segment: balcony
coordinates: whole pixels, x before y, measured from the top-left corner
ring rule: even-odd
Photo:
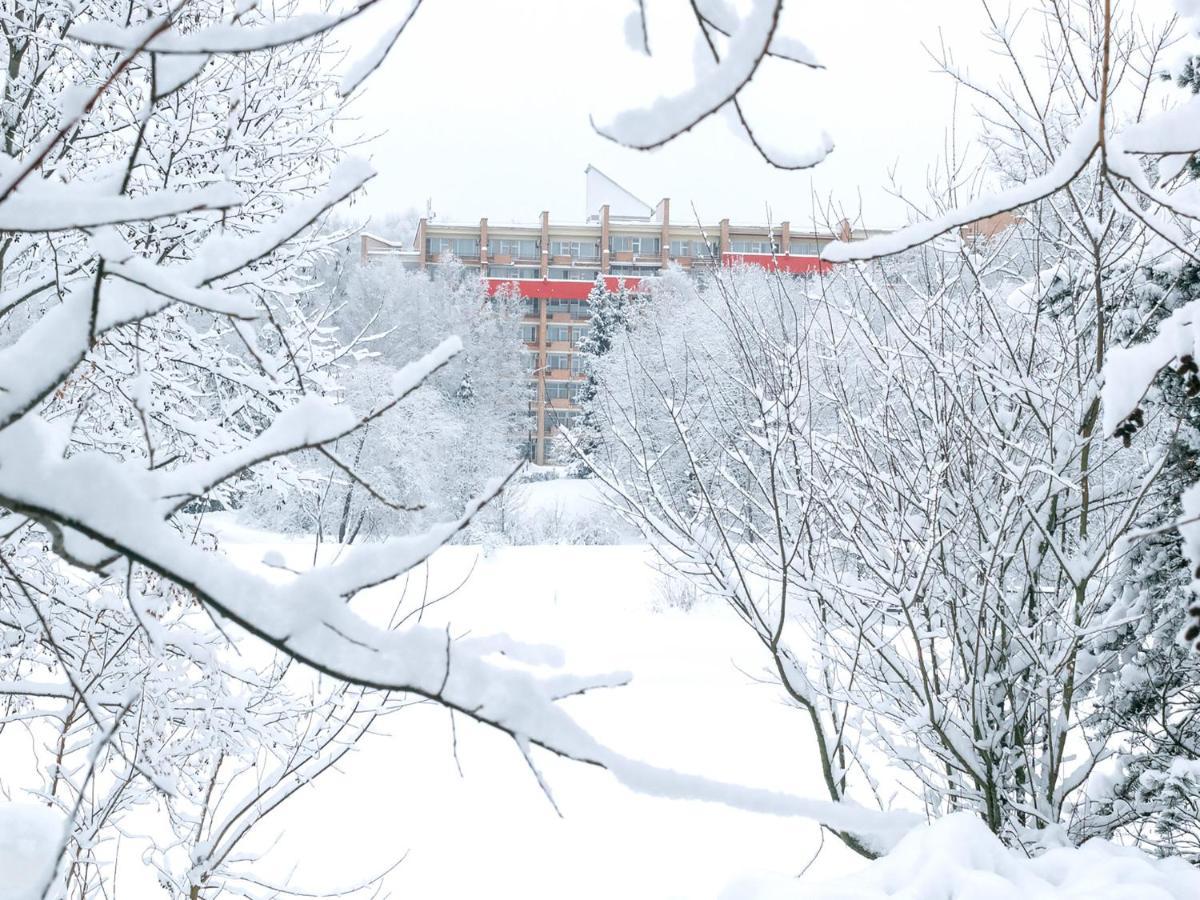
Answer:
[[[439,264],[447,263],[454,259],[466,265],[477,266],[482,262],[480,256],[465,256],[457,255],[450,251],[444,251],[438,253],[430,254],[428,258],[428,263]]]

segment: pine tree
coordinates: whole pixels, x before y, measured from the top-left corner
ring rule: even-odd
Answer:
[[[1200,401],[1195,399],[1195,363],[1185,358],[1178,369],[1161,371],[1146,399],[1146,411],[1138,409],[1116,433],[1127,448],[1139,437],[1133,452],[1162,457],[1165,464],[1139,521],[1125,561],[1125,574],[1110,617],[1131,619],[1125,631],[1113,634],[1093,653],[1119,653],[1123,664],[1120,677],[1109,688],[1093,716],[1113,722],[1126,743],[1121,773],[1106,809],[1109,832],[1125,830],[1150,847],[1183,855],[1200,864],[1200,812],[1193,799],[1200,794],[1200,659],[1177,637],[1195,620],[1187,612],[1192,575],[1176,523],[1184,514],[1180,496],[1200,479]],[[1145,271],[1146,278],[1135,299],[1113,323],[1122,344],[1156,332],[1159,323],[1181,307],[1200,298],[1200,265],[1176,260],[1158,263]],[[1178,80],[1179,86],[1200,94],[1200,73],[1193,59]],[[1193,157],[1184,171],[1194,180],[1200,178],[1200,163]]]
[[[475,400],[475,391],[471,377],[471,373],[467,370],[463,375],[459,385],[455,392],[455,397],[460,405],[469,405]]]

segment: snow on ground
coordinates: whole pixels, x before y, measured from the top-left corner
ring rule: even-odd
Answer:
[[[886,858],[874,862],[852,876],[822,886],[790,879],[747,878],[727,891],[721,900],[1192,900],[1200,896],[1200,872],[1178,859],[1156,860],[1139,851],[1096,840],[1079,848],[1055,848],[1032,860],[1004,847],[976,816],[957,812],[909,834]]]
[[[58,813],[43,805],[27,802],[5,802],[0,799],[0,900],[41,900],[43,888],[53,872],[58,849],[63,837],[64,821]]]
[[[461,719],[452,733],[447,712],[425,705],[394,716],[341,765],[295,799],[260,833],[257,847],[271,850],[257,875],[276,882],[291,874],[294,886],[324,892],[355,883],[405,857],[383,882],[394,897],[441,898],[765,900],[1179,900],[1200,896],[1200,875],[1185,865],[1096,842],[1080,850],[1057,850],[1031,861],[1006,849],[972,816],[955,815],[910,834],[890,857],[867,865],[829,836],[812,866],[799,878],[822,844],[817,826],[801,820],[751,814],[712,804],[664,800],[633,794],[602,771],[543,755],[536,757],[563,815],[560,819],[509,739]],[[760,657],[745,629],[717,602],[678,609],[647,547],[609,546],[445,547],[434,556],[427,573],[363,597],[365,608],[385,619],[402,590],[408,605],[437,597],[471,575],[458,593],[425,611],[425,624],[449,623],[456,634],[506,632],[516,638],[561,646],[573,672],[631,670],[635,680],[627,687],[568,700],[586,727],[621,752],[696,774],[821,798],[819,774],[803,717],[783,704],[776,689],[756,682]],[[312,545],[224,525],[221,546],[244,565],[255,565],[267,554],[295,569],[311,564]],[[130,873],[131,896],[158,896],[147,872],[143,889]]]
[[[342,765],[342,771],[321,778],[308,796],[298,796],[265,834],[283,836],[271,853],[275,878],[297,862],[296,883],[321,890],[351,883],[408,853],[385,883],[398,896],[434,898],[717,898],[728,883],[748,871],[787,876],[801,871],[820,843],[818,826],[801,820],[751,814],[701,802],[677,802],[636,795],[599,770],[542,755],[537,758],[564,817],[558,818],[511,740],[462,720],[457,723],[458,772],[453,754],[449,716],[442,709],[419,707],[393,718]],[[485,554],[476,547],[445,547],[431,560],[431,597],[460,582],[474,562],[474,572],[460,593],[427,611],[424,622],[450,622],[455,632],[506,633],[523,640],[563,647],[571,672],[629,670],[636,674],[631,686],[567,700],[593,733],[624,753],[689,772],[820,798],[818,769],[802,716],[782,705],[775,688],[757,684],[737,667],[757,674],[760,660],[753,642],[723,606],[704,603],[687,612],[670,607],[648,549],[635,546],[503,547]],[[249,566],[276,549],[296,568],[311,562],[311,544],[288,544],[242,531],[225,533],[221,547]],[[862,862],[829,839],[813,873],[847,873]],[[385,617],[400,586],[363,599]],[[423,578],[409,584],[409,601],[423,595]]]

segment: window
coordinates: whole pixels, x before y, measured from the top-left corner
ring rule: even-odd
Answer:
[[[591,281],[595,280],[597,274],[596,270],[570,268],[551,268],[549,271],[549,278],[557,280],[572,280]]]
[[[766,254],[770,254],[775,251],[773,242],[769,239],[748,239],[740,238],[730,240],[730,252],[739,253]]]
[[[702,240],[671,240],[669,247],[669,256],[677,257],[705,258],[715,255],[715,248],[711,248]]]
[[[578,390],[578,383],[569,381],[553,381],[547,380],[545,383],[545,397],[549,400],[574,400]]]
[[[461,259],[480,257],[480,241],[476,238],[450,238],[426,237],[426,251],[428,256],[449,252]]]
[[[586,369],[586,357],[583,353],[572,354],[570,370],[575,375],[580,375],[585,373]]]
[[[550,342],[564,342],[569,340],[569,326],[565,325],[548,324],[546,332],[546,339]]]
[[[637,277],[655,275],[661,270],[654,266],[641,266],[614,264],[611,268],[610,274],[618,276],[633,276]]]
[[[488,269],[488,275],[493,278],[514,279],[541,279],[540,269],[533,267],[521,267],[509,265],[495,265],[489,264]]]
[[[538,361],[539,353],[531,351],[522,351],[522,360],[525,371],[532,373],[536,372],[538,368]]]
[[[520,326],[522,340],[526,343],[535,343],[537,340],[538,325],[530,323],[524,323]]]
[[[791,238],[789,245],[789,255],[815,256],[819,255],[819,247],[816,241]]]
[[[615,252],[631,252],[637,255],[658,255],[661,250],[661,241],[659,237],[624,235],[610,235],[610,251]]]
[[[575,326],[572,328],[571,341],[572,346],[578,346],[579,342],[586,338],[590,331],[590,326]]]
[[[538,298],[527,298],[522,298],[522,309],[525,316],[539,316],[540,302]]]
[[[548,434],[561,427],[565,427],[569,428],[574,427],[580,414],[578,411],[570,410],[564,410],[546,409],[544,417],[544,431]]]
[[[573,318],[589,318],[590,312],[587,301],[575,299],[548,299],[547,304],[547,314],[564,314],[569,315]]]
[[[540,258],[540,241],[536,239],[516,238],[490,238],[488,242],[488,250],[489,256],[496,255],[508,256],[521,259],[531,259]]]
[[[598,260],[600,256],[599,241],[575,240],[553,240],[550,244],[550,254],[556,256],[570,256],[575,259],[586,260]]]
[[[565,353],[548,353],[546,367],[552,370],[567,370],[570,366],[570,355]]]

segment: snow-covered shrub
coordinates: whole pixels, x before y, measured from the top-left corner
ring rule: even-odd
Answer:
[[[1123,78],[1112,65],[1151,69],[1167,37],[1128,29],[1110,15],[1089,16],[1085,4],[1045,5],[1043,19],[1060,30],[1034,38],[1052,65],[1035,74],[1027,67],[1024,34],[1015,20],[992,23],[1018,77],[997,89],[998,114],[985,117],[981,187],[1001,190],[956,208],[964,188],[954,172],[930,219],[895,234],[829,247],[826,258],[844,262],[910,252],[850,268],[808,285],[751,273],[722,273],[676,310],[665,303],[616,350],[601,397],[611,449],[592,460],[631,515],[678,570],[723,594],[760,638],[783,689],[814,725],[828,794],[902,803],[879,793],[886,769],[899,769],[901,788],[932,814],[970,808],[1008,842],[1035,847],[1065,825],[1073,840],[1115,832],[1168,850],[1195,825],[1179,774],[1194,757],[1189,667],[1171,650],[1167,611],[1178,608],[1179,553],[1138,543],[1140,526],[1158,532],[1174,490],[1163,474],[1176,423],[1141,413],[1108,442],[1119,420],[1101,416],[1100,388],[1125,391],[1103,368],[1148,321],[1139,311],[1155,305],[1147,267],[1162,258],[1162,225],[1143,211],[1162,202],[1114,134],[1150,135],[1119,116],[1144,114],[1152,81]],[[1108,121],[1073,100],[1090,85],[1070,59],[1091,59],[1115,112]],[[1019,207],[1019,213],[975,230],[959,226]],[[1119,761],[1124,785],[1090,776]],[[1170,451],[1190,460],[1187,436]],[[1049,99],[1037,103],[1024,93],[1033,85]],[[1164,746],[1183,724],[1187,740]],[[946,70],[976,89],[948,60]]]
[[[522,367],[518,303],[505,292],[489,297],[484,284],[460,265],[441,265],[433,276],[384,260],[362,265],[349,247],[339,257],[315,270],[320,281],[311,302],[329,310],[329,324],[358,349],[338,360],[339,396],[362,417],[386,404],[391,380],[411,357],[443,333],[460,335],[463,351],[383,417],[375,418],[356,433],[333,443],[326,454],[311,453],[296,460],[294,478],[260,488],[247,500],[246,514],[255,525],[314,535],[340,543],[395,534],[454,515],[486,480],[509,473],[519,460],[519,447],[528,428],[528,379]],[[467,529],[475,539],[499,528],[499,511],[482,511]]]
[[[699,587],[694,581],[681,577],[672,570],[666,569],[660,575],[658,586],[658,591],[655,601],[655,609],[660,610],[676,610],[684,612],[691,612],[704,598]]]
[[[783,878],[746,880],[723,892],[721,900],[925,900],[936,897],[999,900],[1133,900],[1138,897],[1159,900],[1186,900],[1200,894],[1200,873],[1179,859],[1158,859],[1136,849],[1092,839],[1081,847],[1057,847],[1033,858],[1000,842],[978,819],[966,813],[955,813],[916,830],[904,838],[891,854],[868,865],[863,871],[824,884]]]
[[[522,545],[601,545],[625,543],[637,536],[608,506],[601,486],[584,479],[564,477],[515,482],[495,505],[502,529],[499,535],[508,543]]]
[[[451,323],[434,308],[411,330],[351,333],[346,327],[363,307],[319,298],[319,263],[333,242],[310,228],[374,175],[370,165],[344,156],[331,135],[344,101],[380,63],[413,19],[417,4],[384,25],[377,46],[334,78],[329,34],[375,3],[333,12],[292,3],[11,0],[0,17],[0,456],[0,722],[5,740],[27,729],[35,749],[31,767],[0,770],[0,793],[31,794],[64,816],[54,856],[62,887],[45,874],[45,830],[16,848],[40,882],[36,896],[117,896],[111,854],[131,807],[165,815],[144,858],[174,896],[285,894],[296,888],[258,881],[238,847],[263,817],[340,759],[395,696],[431,702],[512,737],[533,769],[535,748],[603,767],[642,791],[702,797],[841,822],[846,812],[826,804],[718,785],[630,760],[594,741],[557,702],[624,677],[575,678],[552,672],[558,654],[498,635],[457,638],[439,628],[374,626],[354,609],[359,593],[403,576],[467,526],[504,484],[483,481],[500,454],[460,427],[457,465],[432,457],[443,448],[414,427],[370,444],[409,398],[439,427],[450,402],[510,411],[478,371],[504,371],[471,349],[515,343],[514,324],[499,313],[470,319],[499,342],[462,340],[441,330]],[[202,514],[273,496],[276,513],[289,492],[311,492],[311,458],[339,480],[350,512],[333,522],[343,538],[374,523],[354,512],[359,488],[392,512],[404,513],[344,457],[403,455],[398,482],[429,510],[453,509],[445,522],[400,521],[425,527],[347,552],[329,565],[284,566],[270,553],[266,573],[212,550],[201,538]],[[758,0],[745,18],[719,5],[702,14],[699,27],[730,34],[729,54],[701,72],[694,87],[633,131],[663,141],[736,98],[766,55],[814,61],[773,34],[783,0]],[[366,339],[391,353],[354,386],[368,412],[347,401],[337,373],[343,360],[362,359]],[[897,823],[869,817],[864,827],[886,848],[897,835]],[[4,804],[3,846],[31,822]],[[235,658],[251,647],[256,665]]]

